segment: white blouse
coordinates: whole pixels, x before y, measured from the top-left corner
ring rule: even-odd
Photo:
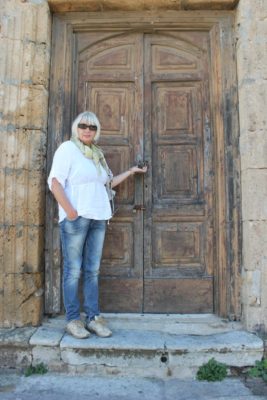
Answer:
[[[108,179],[108,175],[101,165],[101,173],[99,173],[93,161],[85,157],[78,147],[72,141],[66,141],[59,146],[54,155],[52,166],[48,179],[48,184],[51,191],[52,179],[56,178],[63,188],[67,197],[72,205],[77,211],[78,215],[89,219],[102,220],[107,220],[111,218],[111,208],[105,186],[104,186]],[[59,223],[67,216],[64,209],[59,205]]]

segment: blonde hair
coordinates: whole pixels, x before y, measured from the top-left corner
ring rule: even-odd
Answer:
[[[72,124],[72,135],[74,138],[78,138],[78,124],[82,121],[87,122],[89,126],[90,125],[96,125],[97,127],[97,129],[96,134],[94,138],[94,142],[97,142],[100,136],[100,134],[101,128],[100,123],[96,115],[92,112],[88,111],[83,111],[85,112],[80,113],[75,119]]]

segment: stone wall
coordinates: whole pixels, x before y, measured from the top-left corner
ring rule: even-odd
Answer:
[[[46,0],[0,0],[0,16],[1,20],[0,43],[0,108],[1,112],[0,131],[0,290],[0,327],[19,326],[29,324],[38,325],[42,316],[43,294],[44,215],[45,197],[44,176],[47,133],[48,87],[50,56],[51,16]]]
[[[237,47],[237,63],[239,94],[240,134],[242,201],[243,255],[242,290],[243,321],[249,330],[267,330],[267,38],[267,0],[241,0],[237,10],[236,25]]]

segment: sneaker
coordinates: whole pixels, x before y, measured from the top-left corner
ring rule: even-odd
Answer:
[[[102,337],[109,337],[112,335],[112,331],[106,326],[105,327],[105,323],[102,317],[98,316],[95,316],[94,320],[89,321],[86,326],[89,331],[96,334],[97,336]]]
[[[69,322],[66,327],[66,332],[70,334],[74,337],[80,339],[88,338],[90,335],[90,333],[86,330],[82,321],[80,320],[73,320]]]
[[[95,320],[103,325],[107,325],[107,320],[101,315],[97,315],[99,316],[95,316],[94,319]]]

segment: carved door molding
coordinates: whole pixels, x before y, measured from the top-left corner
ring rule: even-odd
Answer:
[[[181,37],[183,31],[207,32],[209,41],[210,73],[209,80],[210,124],[214,137],[214,201],[212,205],[214,220],[214,236],[216,240],[214,288],[214,308],[216,313],[224,317],[238,318],[240,314],[239,289],[240,283],[239,270],[240,266],[239,189],[238,128],[234,46],[231,32],[232,22],[232,14],[222,12],[219,16],[211,12],[207,13],[181,12],[164,13],[153,19],[153,25],[151,29],[151,15],[147,13],[118,13],[91,13],[55,15],[53,25],[53,48],[51,72],[50,93],[49,138],[47,159],[48,171],[50,167],[53,154],[58,145],[69,137],[71,121],[76,112],[79,101],[76,97],[77,79],[77,32],[98,32],[113,31],[115,36],[120,32],[144,32],[152,40],[156,32],[172,32],[173,38],[176,34]],[[59,234],[56,219],[56,208],[52,196],[48,192],[47,197],[46,252],[45,282],[46,286],[46,312],[52,314],[60,312],[61,302]],[[157,102],[169,96],[176,96],[179,101],[183,102],[183,96],[193,92],[192,98],[199,96],[198,83],[183,86],[183,94],[179,94],[172,83],[155,82],[152,86],[151,98],[153,103],[152,108],[160,106]],[[183,153],[184,161],[194,157],[194,150],[188,149]],[[164,158],[164,147],[158,154],[158,162]],[[161,196],[166,188],[162,187],[157,194]],[[155,231],[156,237],[159,232],[160,226]],[[199,229],[191,226],[189,230]],[[175,232],[179,236],[179,227]],[[184,223],[183,229],[188,229]],[[146,311],[150,312],[149,306]]]

